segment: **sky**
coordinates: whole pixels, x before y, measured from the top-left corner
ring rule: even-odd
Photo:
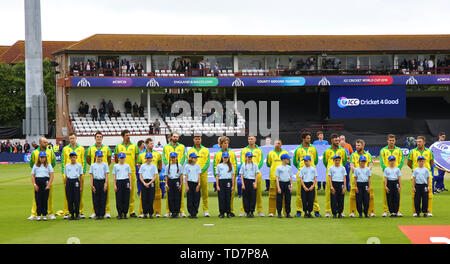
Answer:
[[[124,34],[200,34],[239,35],[363,35],[392,34],[450,34],[450,0],[324,0],[257,0],[143,0],[41,0],[42,40],[54,40],[77,41],[95,34],[105,33]],[[2,11],[0,31],[0,45],[10,45],[25,38],[24,17],[24,0],[0,0]]]

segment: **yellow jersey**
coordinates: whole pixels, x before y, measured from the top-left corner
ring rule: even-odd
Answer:
[[[279,153],[275,150],[270,151],[267,156],[266,164],[270,169],[270,174],[269,176],[271,181],[275,181],[276,179],[275,173],[278,166],[282,164],[281,155],[286,154],[290,155],[289,154],[286,150],[281,149]],[[291,164],[290,160],[289,163],[290,164]]]
[[[56,165],[56,156],[52,148],[48,147],[47,147],[46,151],[48,163],[52,165],[53,169]],[[36,149],[31,153],[29,165],[32,167],[36,164],[39,158],[39,154],[41,150],[39,146],[37,149]]]
[[[317,149],[312,145],[308,145],[310,146],[306,148],[301,145],[295,149],[293,159],[293,164],[296,168],[300,170],[304,166],[304,162],[303,158],[308,155],[311,157],[311,165],[315,168],[318,162],[318,154]]]
[[[178,154],[178,162],[180,165],[184,165],[186,161],[186,156],[185,147],[184,145],[177,142],[177,145],[174,147],[170,144],[165,145],[163,149],[162,159],[165,166],[166,164],[166,167],[169,163],[170,159],[170,153],[175,152]]]
[[[102,151],[103,153],[102,161],[107,164],[109,165],[108,161],[108,157],[110,157],[112,156],[112,152],[109,146],[106,146],[102,144],[101,148],[97,148],[96,144],[95,144],[91,146],[86,150],[86,158],[90,156],[90,160],[91,164],[96,162],[95,157],[95,153],[98,151]]]
[[[393,150],[390,150],[388,146],[386,146],[380,150],[380,164],[383,171],[384,171],[386,167],[389,167],[389,161],[388,159],[391,155],[396,157],[395,164],[395,166],[399,168],[400,169],[403,167],[404,159],[402,150],[398,147],[395,146]]]
[[[197,162],[197,163],[201,168],[201,173],[203,173],[208,170],[208,169],[210,165],[210,153],[208,149],[201,145],[200,148],[201,149],[196,149],[193,145],[192,149],[191,147],[187,153],[187,156],[188,158],[191,153],[195,153],[199,156]]]
[[[363,154],[360,154],[356,151],[355,151],[351,154],[350,159],[350,161],[349,162],[354,164],[355,168],[358,168],[359,166],[359,160],[361,156],[365,156],[367,161],[366,166],[367,168],[369,163],[373,163],[372,155],[369,152],[365,151],[364,150]],[[351,169],[350,171],[350,176],[354,175],[353,174],[353,172]]]
[[[139,153],[139,149],[136,144],[131,143],[131,141],[129,145],[124,145],[123,142],[119,144],[115,148],[114,152],[116,156],[117,155],[122,152],[126,154],[125,163],[127,163],[130,167],[132,174],[136,174],[136,165]]]
[[[241,165],[245,163],[245,162],[246,156],[245,158],[246,153],[251,152],[253,153],[253,157],[252,160],[256,165],[257,163],[259,170],[263,166],[264,158],[262,150],[256,145],[257,146],[253,149],[252,149],[248,146],[242,149],[240,155],[240,157]]]
[[[237,164],[237,160],[236,156],[234,152],[228,149],[224,151],[225,150],[219,149],[221,150],[217,152],[214,157],[213,164],[213,175],[216,176],[215,170],[216,172],[217,165],[221,163],[222,155],[223,152],[228,152],[230,157],[230,161],[233,167],[236,176],[238,173]]]
[[[341,158],[341,165],[346,166],[348,157],[345,149],[339,146],[339,148],[335,150],[330,146],[323,154],[323,163],[327,169],[328,170],[333,164],[334,166],[333,158],[335,155],[339,155]]]
[[[423,151],[419,151],[418,148],[416,148],[410,151],[408,158],[408,160],[412,161],[412,168],[413,170],[417,168],[418,167],[418,163],[417,158],[420,156],[424,156],[425,158],[425,162],[424,167],[425,167],[429,170],[431,170],[431,161],[435,160],[434,159],[434,156],[432,151],[429,149],[425,147]]]
[[[86,173],[87,164],[86,162],[85,155],[85,151],[84,147],[78,144],[75,148],[72,148],[70,144],[63,148],[61,156],[61,171],[64,175],[64,171],[65,165],[70,163],[70,153],[73,152],[77,153],[77,158],[76,162],[82,165],[83,169],[83,173]]]
[[[153,164],[155,165],[158,170],[159,168],[159,164],[163,163],[162,162],[162,158],[160,153],[156,151],[152,150],[152,156],[153,156],[151,164]],[[142,164],[146,163],[146,159],[145,156],[147,152],[142,152],[144,153],[139,154],[138,160],[138,164],[142,165]]]

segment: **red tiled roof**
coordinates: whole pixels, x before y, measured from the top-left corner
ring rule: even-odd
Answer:
[[[15,43],[11,46],[2,53],[0,47],[0,62],[4,62],[8,64],[14,64],[21,61],[25,61],[25,41],[21,40]],[[53,59],[53,53],[58,50],[65,48],[77,42],[73,41],[42,41],[42,46],[43,58],[49,58]]]
[[[96,34],[80,41],[64,49],[58,51],[58,53],[66,51],[70,52],[85,51],[121,52],[125,51],[140,52],[254,52],[340,52],[411,51],[450,51],[450,35],[318,35],[286,36],[242,35],[146,35],[124,34]]]

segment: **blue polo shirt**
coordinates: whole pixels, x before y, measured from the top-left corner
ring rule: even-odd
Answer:
[[[64,168],[64,173],[68,179],[78,179],[83,173],[83,169],[81,164],[77,163],[73,165],[74,164],[68,163]]]
[[[152,180],[155,174],[158,174],[158,170],[154,164],[152,163],[151,162],[149,166],[147,163],[143,163],[145,164],[142,164],[139,170],[139,174],[142,174],[142,178],[145,180]]]
[[[168,176],[169,179],[176,179],[180,178],[181,173],[182,175],[183,170],[183,166],[179,164],[169,164],[165,166],[165,176]]]
[[[302,178],[303,180],[303,182],[314,182],[314,178],[317,177],[318,177],[318,175],[317,171],[315,167],[311,166],[309,167],[306,166],[302,167],[299,174],[299,178]]]
[[[291,166],[289,165],[279,165],[276,169],[275,176],[278,177],[280,183],[281,182],[290,182],[291,180],[292,175],[293,175]]]
[[[104,180],[106,177],[106,173],[109,173],[109,167],[106,163],[102,162],[103,163],[96,163],[98,162],[91,164],[89,171],[90,174],[93,174],[93,178],[96,180]]]
[[[401,174],[401,172],[399,168],[397,167],[395,167],[391,169],[390,167],[386,167],[384,171],[384,177],[388,180],[392,181],[396,181],[400,178]]]
[[[201,169],[200,165],[196,164],[192,165],[188,164],[186,164],[183,171],[183,175],[186,175],[189,182],[193,182],[198,183],[199,179],[199,174],[201,173]]]
[[[217,165],[216,170],[216,174],[217,174],[219,179],[232,179],[232,177],[234,174],[234,170],[233,166],[231,166],[232,168],[230,172],[229,169],[228,165],[224,163],[221,163]]]
[[[249,164],[245,163],[241,165],[240,169],[239,174],[243,174],[243,178],[246,179],[248,179],[255,180],[257,172],[258,173],[259,173],[259,169],[257,164],[255,163]]]
[[[354,170],[353,176],[354,174],[354,177],[357,177],[357,182],[366,183],[369,181],[369,177],[371,176],[371,172],[369,168],[367,167],[362,168],[358,167]]]
[[[53,171],[53,166],[52,168],[51,164],[47,164],[47,167],[44,167],[44,166],[42,163],[40,167],[39,167],[35,164],[32,169],[31,175],[32,174],[36,175],[35,176],[35,178],[46,178],[50,177],[50,173],[54,172]]]
[[[114,165],[112,174],[115,175],[116,175],[116,180],[125,180],[129,179],[129,174],[131,174],[131,170],[130,166],[126,163],[122,164],[124,165],[118,164],[116,164]]]
[[[331,181],[338,182],[343,182],[345,177],[347,174],[344,166],[340,165],[341,166],[337,167],[334,165],[333,165],[329,168],[329,172],[328,173],[331,177]]]
[[[422,168],[418,167],[415,169],[414,169],[412,177],[416,179],[416,184],[428,184],[428,178],[430,177],[430,173],[428,169],[425,167]]]

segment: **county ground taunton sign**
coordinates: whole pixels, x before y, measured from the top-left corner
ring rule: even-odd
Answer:
[[[168,77],[164,78],[158,77],[73,77],[70,79],[71,87],[231,87],[286,86],[350,86],[373,85],[443,85],[450,84],[450,75],[401,75],[397,76],[337,76],[297,77]]]

